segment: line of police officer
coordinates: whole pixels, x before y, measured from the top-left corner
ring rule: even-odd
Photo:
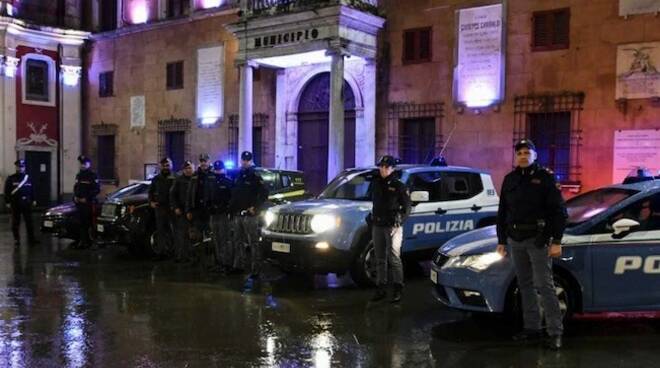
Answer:
[[[252,153],[246,151],[241,154],[241,168],[234,181],[226,175],[223,161],[214,161],[212,171],[208,154],[199,155],[199,165],[196,171],[192,162],[186,161],[179,176],[172,173],[172,161],[168,158],[161,160],[161,171],[152,181],[149,193],[149,201],[156,214],[157,247],[155,249],[159,257],[164,257],[174,248],[175,262],[195,262],[191,249],[192,243],[203,242],[211,234],[214,258],[216,265],[215,270],[228,274],[243,271],[249,272],[245,287],[251,288],[255,280],[260,277],[262,261],[259,230],[259,215],[268,196],[268,191],[262,180],[254,170]]]

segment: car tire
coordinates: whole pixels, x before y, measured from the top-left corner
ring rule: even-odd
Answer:
[[[372,287],[376,285],[376,278],[375,257],[373,241],[369,240],[366,244],[360,247],[354,259],[350,269],[350,274],[354,282],[361,287]]]
[[[563,316],[564,321],[570,319],[575,312],[576,298],[575,293],[567,279],[555,272],[553,276],[555,287],[560,304],[560,308]],[[517,285],[513,284],[509,291],[505,308],[505,313],[508,318],[518,323],[522,326],[522,307]]]

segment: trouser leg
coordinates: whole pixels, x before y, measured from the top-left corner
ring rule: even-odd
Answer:
[[[12,233],[15,241],[20,241],[20,209],[18,205],[19,204],[12,204],[11,210],[12,218],[11,223]]]
[[[80,245],[90,245],[91,241],[89,234],[92,220],[92,211],[90,203],[78,203],[77,208],[79,217],[80,229]]]
[[[372,231],[372,237],[373,241],[375,258],[377,282],[378,286],[383,286],[387,284],[388,280],[388,270],[387,257],[388,241],[389,237],[387,233],[388,229],[387,227],[373,226]]]
[[[540,299],[546,324],[546,330],[550,336],[563,334],[562,316],[558,298],[556,293],[556,289],[554,284],[552,268],[552,261],[547,252],[547,248],[543,247],[538,247],[533,245],[529,248],[529,252],[533,273],[533,281],[535,289],[537,290],[541,297]]]
[[[239,216],[235,216],[232,222],[232,231],[233,264],[233,268],[240,269],[245,269],[245,246],[246,236],[243,224],[243,217]]]
[[[401,259],[402,233],[402,227],[397,227],[395,228],[390,228],[389,233],[391,234],[388,252],[388,266],[390,273],[390,280],[393,284],[402,286],[404,281],[403,266]]]
[[[542,326],[538,300],[534,286],[534,278],[532,264],[525,241],[519,242],[509,239],[509,244],[511,244],[511,254],[515,269],[518,282],[519,290],[521,297],[524,326],[525,329],[534,330],[540,330]]]
[[[245,225],[248,241],[248,245],[250,252],[250,271],[252,276],[259,276],[262,270],[262,246],[260,241],[258,217],[245,217]]]
[[[168,248],[169,248],[168,244],[171,240],[170,222],[169,215],[169,210],[158,207],[155,212],[156,218],[155,217],[156,223],[156,255],[162,255],[166,253]]]

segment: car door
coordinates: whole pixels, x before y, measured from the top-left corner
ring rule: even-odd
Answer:
[[[590,251],[593,273],[593,299],[595,308],[601,310],[646,310],[660,307],[660,193],[652,194],[627,206],[596,226],[595,232],[592,236]],[[623,218],[639,221],[640,226],[618,236],[614,232],[611,225],[616,221]]]
[[[473,230],[476,226],[473,213],[470,209],[469,201],[464,199],[454,200],[448,196],[447,181],[441,170],[430,171],[418,172],[410,175],[407,181],[410,191],[425,191],[429,193],[429,201],[415,204],[410,217],[404,225],[404,238],[403,251],[410,251],[437,248],[451,238],[465,231]],[[467,186],[467,182],[461,182]]]

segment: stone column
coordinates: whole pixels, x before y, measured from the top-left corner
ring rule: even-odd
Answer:
[[[68,194],[72,193],[75,177],[78,170],[78,166],[77,158],[82,152],[82,141],[88,137],[83,137],[82,130],[81,91],[81,78],[80,80],[81,66],[80,51],[78,46],[64,46],[62,50],[60,73],[68,73],[70,78],[74,78],[78,76],[77,83],[73,84],[62,83],[62,122],[60,120],[62,135],[59,139],[61,167],[59,180],[61,184],[61,194]],[[98,162],[92,163],[97,166]]]
[[[4,56],[2,59],[3,72],[0,76],[2,79],[2,91],[1,95],[2,99],[0,115],[0,128],[3,132],[0,135],[0,149],[2,160],[0,163],[0,175],[2,179],[0,184],[4,185],[4,180],[15,171],[14,166],[14,162],[17,158],[16,147],[16,136],[17,132],[16,121],[16,82],[16,75],[20,66],[19,61],[15,56],[16,50],[7,46],[4,50]],[[14,76],[8,76],[7,69],[15,70]],[[6,41],[7,45],[11,42]]]
[[[376,141],[376,62],[372,59],[367,59],[363,68],[364,86],[361,92],[363,96],[364,113],[362,123],[356,125],[356,146],[355,148],[356,158],[355,162],[357,167],[371,166],[375,163]]]
[[[345,121],[344,112],[344,102],[342,90],[344,83],[344,61],[345,53],[340,47],[327,51],[331,58],[330,97],[329,126],[328,139],[328,164],[327,179],[329,183],[336,175],[344,169],[344,125]]]
[[[287,100],[286,85],[286,69],[281,69],[276,71],[275,112],[275,168],[282,169],[292,169],[286,166],[286,159],[288,151],[287,146],[287,113],[286,104]]]
[[[253,147],[252,128],[253,130],[253,68],[257,65],[249,62],[247,62],[239,66],[240,72],[239,112],[239,127],[238,150],[239,157],[242,151],[252,151]]]

